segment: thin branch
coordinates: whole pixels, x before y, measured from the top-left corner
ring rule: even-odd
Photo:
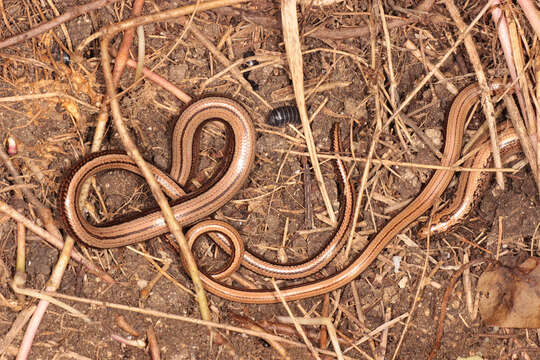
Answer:
[[[464,39],[464,43],[475,71],[479,85],[482,90],[481,97],[481,103],[488,125],[491,141],[491,148],[495,167],[502,168],[502,162],[500,152],[498,146],[498,138],[494,107],[490,94],[488,82],[479,56],[473,39],[471,35],[467,34]],[[458,9],[452,0],[443,0],[450,14],[459,29],[463,34],[465,32],[466,26],[461,17]],[[501,189],[504,189],[504,178],[501,172],[496,172],[496,178],[498,185]]]
[[[96,1],[86,4],[69,8],[66,12],[58,17],[29,30],[28,31],[0,41],[0,49],[4,48],[29,39],[46,32],[57,26],[77,17],[88,12],[95,10],[118,1],[119,0],[96,0]]]
[[[298,22],[296,10],[296,2],[293,0],[283,0],[281,8],[282,16],[284,41],[296,99],[297,106],[299,111],[310,158],[318,185],[329,217],[332,223],[336,224],[336,217],[324,182],[317,155],[313,137],[306,108],[304,89],[304,85],[303,64],[299,34]]]

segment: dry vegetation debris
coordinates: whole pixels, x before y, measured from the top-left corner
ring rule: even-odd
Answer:
[[[278,1],[217,0],[204,2],[120,0],[74,1],[0,0],[0,132],[7,151],[1,150],[0,187],[0,334],[0,358],[137,358],[295,359],[299,358],[420,359],[429,355],[443,360],[478,355],[484,358],[538,358],[539,330],[487,328],[479,318],[476,285],[483,266],[461,266],[495,259],[511,269],[537,253],[540,237],[539,125],[535,116],[540,102],[537,9],[526,0],[514,2],[449,0],[400,1]],[[76,241],[59,230],[60,181],[71,166],[90,152],[124,148],[142,168],[146,161],[165,171],[171,162],[170,137],[178,117],[192,101],[220,94],[241,103],[253,120],[256,136],[254,165],[243,188],[212,216],[230,224],[241,234],[247,250],[274,263],[299,263],[320,253],[339,222],[344,197],[333,164],[342,160],[346,167],[345,182],[352,182],[355,195],[343,250],[323,269],[307,279],[275,281],[242,269],[227,280],[245,288],[265,288],[287,297],[289,284],[298,285],[344,271],[393,217],[422,195],[435,170],[442,173],[455,170],[466,175],[452,182],[442,197],[434,194],[425,205],[435,208],[403,225],[399,235],[385,237],[359,277],[332,292],[300,300],[264,305],[234,303],[203,291],[194,264],[214,272],[227,258],[211,241],[202,241],[190,250],[157,183],[115,170],[98,175],[80,191],[86,217],[98,224],[159,205],[178,243],[166,237],[104,251]],[[510,118],[527,156],[507,159],[506,149],[495,155],[498,189],[490,185],[484,195],[476,194],[471,217],[454,230],[423,240],[417,231],[454,197],[471,172],[471,152],[500,152],[486,141],[499,135],[495,118]],[[514,87],[497,106],[498,94],[483,91],[478,111],[468,118],[464,155],[444,166],[448,112],[458,92],[473,82],[486,90],[500,78]],[[194,191],[219,171],[227,133],[213,124],[205,127],[201,139],[200,165],[185,190]],[[283,127],[267,125],[266,116],[273,108],[294,105],[300,109]],[[337,152],[331,137],[333,122],[340,126],[342,150]],[[58,251],[40,239],[64,249],[58,261]],[[177,253],[186,256],[186,271]]]

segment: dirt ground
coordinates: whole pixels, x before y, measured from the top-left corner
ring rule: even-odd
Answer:
[[[515,264],[531,255],[538,255],[540,203],[529,165],[518,171],[505,173],[506,189],[498,192],[491,183],[468,219],[452,231],[426,241],[417,238],[417,231],[427,219],[426,213],[393,240],[354,282],[330,294],[330,315],[336,329],[354,342],[386,323],[387,333],[376,331],[354,349],[342,344],[348,358],[423,359],[432,350],[443,294],[452,275],[466,260],[497,256],[505,264]],[[228,221],[243,235],[247,249],[271,261],[299,262],[320,252],[333,230],[313,173],[305,170],[306,149],[300,125],[274,127],[264,124],[269,109],[228,72],[205,83],[225,68],[191,32],[176,22],[144,25],[146,46],[145,65],[196,99],[217,93],[240,101],[253,118],[257,137],[255,164],[243,189],[212,217]],[[54,97],[0,102],[0,132],[4,143],[9,136],[17,141],[18,154],[11,158],[36,196],[56,213],[59,183],[67,169],[89,151],[97,115],[105,92],[97,42],[90,45],[79,62],[62,51],[68,33],[73,47],[104,26],[129,18],[131,2],[122,0],[70,21],[48,33],[0,50],[0,98],[62,92],[79,102]],[[318,113],[311,124],[318,153],[330,153],[330,126],[338,121],[346,154],[361,159],[367,158],[376,124],[375,89],[383,104],[383,123],[390,115],[387,41],[382,30],[371,40],[368,31],[336,39],[329,36],[345,29],[369,28],[371,14],[375,25],[381,22],[368,2],[347,0],[324,8],[305,6],[298,11],[306,83],[323,87],[307,98],[308,114]],[[90,317],[90,323],[50,304],[34,342],[29,359],[146,359],[150,356],[145,348],[122,344],[112,336],[144,340],[147,329],[153,325],[163,359],[281,359],[280,355],[261,338],[220,330],[236,354],[211,339],[206,327],[174,319],[67,300],[62,300]],[[196,299],[170,279],[190,289],[192,285],[175,250],[164,236],[140,244],[107,250],[96,249],[77,242],[75,246],[118,282],[110,286],[72,261],[65,274],[58,293],[201,319]],[[273,107],[295,104],[280,23],[279,2],[251,1],[239,6],[195,14],[191,23],[233,63],[252,50],[262,63],[247,76],[258,88],[255,92]],[[398,99],[402,102],[429,70],[403,44],[410,39],[430,62],[437,63],[458,38],[458,31],[443,4],[434,4],[431,17],[412,11],[413,0],[384,1],[382,5],[388,21],[413,18],[412,22],[388,30]],[[442,343],[435,359],[453,359],[478,355],[483,359],[540,359],[540,333],[534,330],[485,327],[467,308],[461,280],[450,298]],[[127,68],[119,84],[121,112],[145,159],[166,171],[170,163],[171,131],[185,104],[148,79],[133,84],[134,72]],[[370,171],[349,260],[341,253],[314,280],[338,271],[359,255],[366,244],[410,200],[417,196],[434,172],[430,169],[375,163]],[[100,223],[156,205],[149,191],[140,177],[118,170],[100,174],[88,200],[96,207],[95,221]],[[432,78],[403,111],[442,151],[447,115],[454,96],[442,82]],[[382,130],[373,158],[413,164],[439,164],[439,160],[411,128],[391,123]],[[19,313],[5,304],[17,298],[8,284],[16,270],[16,223],[4,215],[0,219],[0,293],[5,300],[0,310],[0,334],[7,334]],[[0,38],[4,39],[55,16],[47,2],[3,0]],[[282,304],[260,305],[236,303],[208,294],[213,321],[240,326],[233,314],[269,321],[288,314]],[[489,79],[508,76],[492,20],[486,14],[471,32]],[[60,252],[28,231],[26,288],[43,289]],[[447,81],[460,90],[477,79],[462,44],[440,69]],[[211,126],[203,135],[199,181],[206,180],[222,157],[223,135]],[[32,207],[15,197],[6,168],[0,165],[1,198],[40,224]],[[288,303],[295,316],[321,317],[323,295]],[[196,253],[204,269],[226,258],[208,239],[197,245]],[[320,157],[322,172],[336,215],[340,204],[332,163]],[[184,5],[186,1],[157,0],[144,3],[143,15]],[[158,266],[170,259],[169,278],[160,277],[147,297],[140,292],[159,274],[148,255],[158,259]],[[484,2],[455,1],[467,24],[479,13]],[[346,161],[352,183],[357,189],[366,163]],[[110,123],[102,149],[123,149],[117,133]],[[306,348],[284,344],[291,359],[313,358]],[[239,273],[260,287],[273,287],[270,281],[242,268]],[[514,9],[525,39],[532,39],[530,27],[519,9]],[[485,120],[478,110],[465,133],[469,137]],[[132,336],[117,324],[120,315],[141,334]],[[11,359],[23,336],[20,331],[3,357]],[[457,185],[457,176],[443,195],[441,205],[452,199]],[[60,14],[79,2],[71,0],[55,1]],[[475,285],[485,266],[472,267],[473,297]],[[395,273],[392,257],[401,256],[400,269]],[[305,216],[308,201],[313,209],[311,218]],[[111,46],[117,48],[122,37],[116,36]],[[302,343],[299,336],[282,335]],[[41,179],[30,166],[41,169]],[[305,326],[317,334],[320,328]],[[278,281],[281,288],[292,282]],[[37,301],[27,299],[26,307]]]

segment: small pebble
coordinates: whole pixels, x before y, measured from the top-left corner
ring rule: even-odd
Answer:
[[[147,287],[148,283],[148,281],[143,279],[139,279],[137,282],[137,286],[139,289],[143,289]]]
[[[17,144],[14,138],[10,136],[7,140],[7,153],[11,156],[16,155],[18,152]]]
[[[404,276],[406,277],[404,277],[398,282],[398,286],[402,289],[404,289],[406,286],[408,282],[408,277]]]
[[[441,147],[443,138],[442,133],[440,129],[426,129],[425,131],[425,135],[432,141],[435,146],[440,147]]]
[[[394,266],[394,273],[398,273],[400,268],[400,265],[402,258],[401,256],[393,256],[392,259]]]

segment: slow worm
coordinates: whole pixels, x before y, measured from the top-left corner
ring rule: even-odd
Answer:
[[[254,158],[254,132],[248,115],[240,106],[230,100],[219,98],[208,98],[195,103],[186,109],[178,121],[173,136],[173,152],[180,148],[180,154],[173,158],[173,165],[169,176],[156,169],[155,174],[167,193],[172,199],[174,214],[182,226],[192,224],[217,210],[235,194],[247,179]],[[280,301],[276,291],[268,289],[257,290],[236,288],[216,281],[225,277],[243,265],[261,274],[278,278],[301,278],[320,270],[334,257],[343,244],[343,240],[351,229],[354,197],[344,166],[338,157],[336,161],[337,178],[342,187],[341,207],[338,226],[327,244],[318,255],[302,264],[280,265],[264,261],[244,250],[242,241],[234,228],[216,221],[208,220],[194,226],[186,235],[191,244],[203,233],[212,231],[226,234],[212,237],[232,255],[228,267],[219,274],[209,276],[201,272],[201,278],[206,289],[215,295],[234,301],[248,303],[274,303]],[[138,173],[137,168],[127,156],[116,153],[94,155],[75,166],[67,175],[61,187],[59,209],[66,228],[71,234],[90,245],[98,247],[115,247],[143,241],[168,231],[158,210],[134,218],[102,226],[91,225],[84,218],[76,205],[80,186],[86,179],[98,172],[118,168]],[[455,171],[438,169],[418,197],[388,223],[371,241],[358,258],[341,271],[324,279],[281,289],[280,294],[286,301],[302,299],[323,294],[344,286],[361,274],[375,259],[394,237],[432,206],[433,202],[442,195]],[[195,170],[197,161],[193,156],[198,152],[198,131],[207,120],[218,118],[226,124],[228,141],[227,145],[228,161],[215,179],[195,192],[186,195],[182,189]],[[460,157],[465,120],[481,92],[476,84],[466,88],[458,94],[451,107],[448,118],[445,146],[441,164],[450,168]],[[335,126],[332,135],[333,151],[339,151],[339,129]],[[500,88],[501,84],[495,83],[493,90]]]
[[[174,199],[171,204],[175,217],[182,226],[191,224],[215,212],[231,199],[241,188],[247,179],[254,160],[255,150],[255,133],[249,114],[237,103],[227,98],[209,97],[198,101],[189,106],[180,116],[174,128],[172,144],[174,151],[169,175],[152,166],[153,173],[167,195]],[[168,228],[164,221],[160,211],[156,208],[126,219],[119,219],[110,224],[92,225],[85,219],[78,206],[79,193],[82,185],[88,178],[100,172],[115,169],[121,169],[140,174],[136,164],[124,153],[107,151],[90,155],[71,168],[65,176],[61,185],[58,204],[60,216],[67,231],[80,240],[92,246],[102,248],[118,247],[147,240],[168,232]],[[199,159],[192,154],[198,154],[200,132],[205,122],[216,119],[225,124],[227,142],[226,147],[227,160],[210,182],[193,193],[185,194],[182,188],[197,169]]]

